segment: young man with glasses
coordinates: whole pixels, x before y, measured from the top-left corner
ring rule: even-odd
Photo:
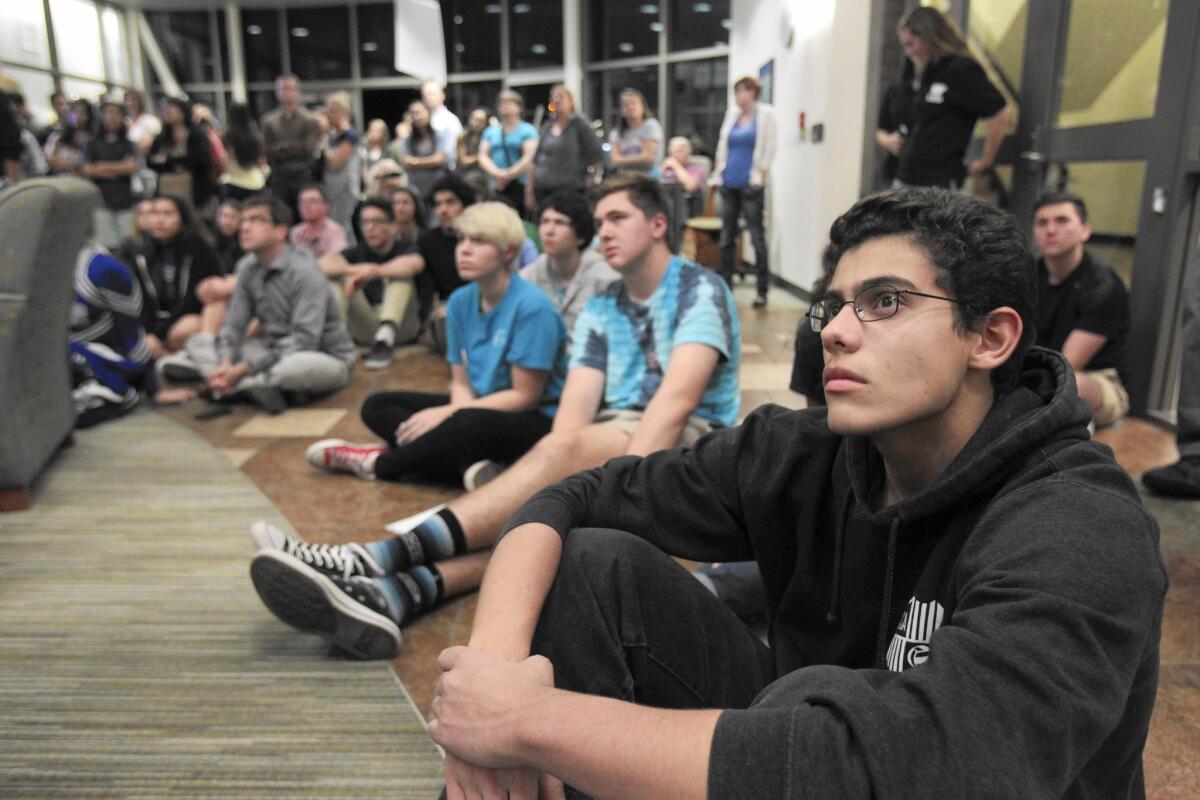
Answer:
[[[688,797],[1143,797],[1141,756],[1156,692],[1159,632],[1166,580],[1155,528],[1127,474],[1085,432],[1090,410],[1076,395],[1069,364],[1058,354],[1030,347],[1037,275],[1021,231],[1011,216],[973,198],[931,189],[904,189],[866,198],[835,222],[831,234],[837,265],[826,294],[809,315],[824,345],[826,410],[758,409],[741,426],[705,436],[691,447],[619,459],[540,491],[510,519],[485,574],[469,646],[445,650],[429,733],[447,751],[448,797],[535,797],[560,779],[588,795],[629,798]],[[707,561],[758,560],[768,597],[768,645],[762,642],[670,557]]]
[[[372,342],[363,361],[367,369],[382,369],[392,365],[395,345],[416,341],[420,326],[414,279],[425,268],[415,246],[398,240],[392,203],[380,198],[367,198],[355,210],[356,227],[361,231],[361,240],[353,246],[319,259],[319,267],[330,280],[337,305],[347,322],[352,338],[360,342]]]
[[[218,398],[245,395],[271,413],[278,413],[288,405],[283,392],[290,392],[294,401],[335,391],[349,384],[356,352],[326,281],[309,252],[287,243],[291,213],[282,200],[262,193],[244,201],[239,241],[247,254],[238,265],[236,285],[218,336],[199,333],[185,343],[186,362],[176,358],[171,365],[176,373],[190,371],[203,378],[209,390]],[[245,330],[252,319],[260,321],[262,337],[246,338]]]

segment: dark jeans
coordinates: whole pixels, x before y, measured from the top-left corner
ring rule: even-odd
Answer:
[[[300,191],[306,186],[313,184],[314,178],[312,169],[304,164],[297,163],[274,166],[268,182],[268,187],[273,195],[287,204],[293,213],[295,219],[299,219],[298,212],[298,199]]]
[[[381,392],[368,396],[363,405],[360,415],[367,426],[392,448],[379,457],[375,466],[376,477],[383,480],[425,480],[458,482],[470,464],[486,459],[507,463],[517,460],[551,429],[552,419],[537,411],[509,412],[484,409],[460,409],[437,427],[408,444],[397,446],[395,438],[396,427],[418,411],[450,402],[447,395],[412,392]]]
[[[747,186],[739,188],[721,186],[720,190],[722,226],[720,240],[720,274],[731,284],[735,266],[740,217],[744,217],[750,234],[755,253],[755,262],[758,294],[766,296],[769,286],[768,252],[763,222],[764,204],[764,189]]]

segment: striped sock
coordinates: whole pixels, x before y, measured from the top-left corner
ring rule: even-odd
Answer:
[[[365,545],[368,552],[387,573],[396,573],[415,566],[445,559],[466,552],[466,543],[461,525],[450,509],[442,509],[436,514],[426,519],[414,529],[384,540],[370,542]]]
[[[406,571],[373,580],[387,595],[394,619],[399,626],[404,626],[420,615],[434,608],[441,600],[444,594],[443,579],[436,567],[418,566]]]

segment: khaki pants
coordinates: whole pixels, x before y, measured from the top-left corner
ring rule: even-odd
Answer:
[[[1126,415],[1129,410],[1129,397],[1114,367],[1096,371],[1084,371],[1084,375],[1092,379],[1099,388],[1101,396],[1101,405],[1094,413],[1094,421],[1097,428],[1109,426]]]
[[[594,424],[602,424],[615,426],[632,438],[644,415],[644,411],[631,409],[617,410],[610,410],[606,409],[599,412],[593,420]],[[691,446],[701,437],[719,427],[707,420],[693,414],[687,420],[679,436],[678,445]]]
[[[406,344],[415,341],[419,332],[420,325],[413,281],[409,279],[386,279],[382,301],[376,306],[371,304],[362,290],[356,291],[352,297],[347,297],[340,279],[330,279],[330,287],[341,314],[346,321],[352,338],[359,344],[371,343],[380,324],[388,322],[394,326],[396,334],[395,344]]]

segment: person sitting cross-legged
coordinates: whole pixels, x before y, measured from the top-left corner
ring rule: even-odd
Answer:
[[[364,544],[314,545],[260,523],[252,531],[261,550],[251,564],[251,576],[267,608],[298,629],[321,634],[349,652],[365,658],[393,657],[400,651],[400,628],[419,610],[430,608],[445,596],[477,588],[490,547],[510,514],[538,489],[622,454],[641,455],[695,441],[703,434],[735,423],[739,400],[740,329],[733,298],[725,283],[714,273],[671,254],[666,244],[668,225],[665,201],[656,180],[634,173],[607,181],[596,189],[594,214],[602,253],[622,279],[591,299],[575,324],[570,367],[550,433],[498,477],[443,507],[400,535]]]
[[[272,413],[280,412],[289,404],[284,392],[292,393],[291,402],[301,403],[310,396],[331,393],[349,384],[356,352],[326,281],[309,252],[288,244],[287,236],[291,213],[284,202],[266,193],[249,197],[243,205],[240,240],[247,254],[238,265],[235,289],[218,336],[201,332],[188,340],[184,350],[172,357],[165,375],[177,380],[203,380],[212,394],[220,399],[242,394]],[[245,335],[250,320],[259,320],[262,337],[250,338]]]
[[[460,238],[456,250],[458,271],[468,283],[453,292],[447,305],[448,355],[451,377],[449,395],[389,390],[373,394],[364,401],[361,418],[386,444],[353,445],[336,438],[318,442],[309,448],[307,457],[316,467],[372,479],[460,481],[470,465],[483,459],[514,462],[550,430],[565,375],[565,326],[547,296],[510,270],[525,232],[518,216],[506,204],[491,202],[469,206],[455,223]]]
[[[610,267],[591,245],[595,234],[590,205],[582,191],[566,189],[552,194],[540,203],[538,211],[538,233],[543,251],[535,260],[520,269],[520,276],[543,289],[556,305],[566,324],[569,335],[590,298],[620,279],[620,275]]]
[[[363,361],[367,369],[384,369],[392,364],[395,345],[415,342],[420,329],[419,308],[414,287],[414,277],[424,269],[424,263],[415,246],[398,240],[392,202],[379,198],[368,198],[360,203],[354,212],[356,227],[361,230],[362,238],[356,245],[323,257],[317,263],[329,279],[340,310],[346,319],[352,337],[358,342],[371,341],[371,346]]]
[[[1032,347],[1037,275],[1021,226],[1009,214],[973,197],[926,187],[866,197],[833,223],[830,235],[837,267],[808,316],[824,347],[826,408],[794,411],[767,404],[737,427],[708,434],[692,446],[614,460],[545,488],[512,516],[488,566],[468,645],[443,650],[428,733],[446,752],[447,797],[521,798],[566,797],[647,798],[1144,798],[1142,754],[1155,705],[1166,578],[1156,524],[1110,449],[1088,440],[1089,413],[1063,354]],[[757,560],[766,590],[769,640],[765,643],[674,560]]]

